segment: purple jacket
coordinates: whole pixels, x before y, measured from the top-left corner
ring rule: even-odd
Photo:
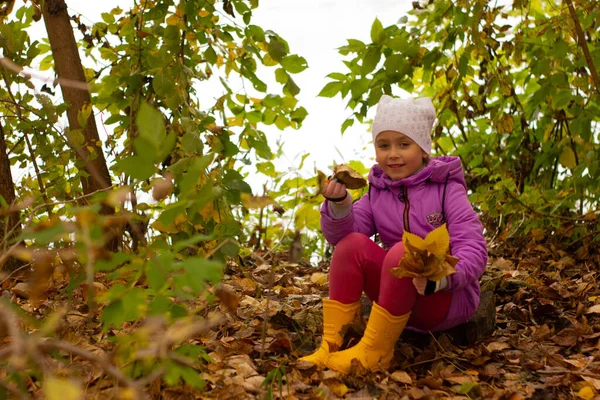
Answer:
[[[457,272],[448,277],[448,290],[453,292],[452,302],[446,320],[433,330],[444,330],[469,320],[479,305],[480,293],[479,279],[485,270],[488,256],[482,225],[468,198],[462,167],[459,157],[433,157],[426,167],[412,176],[393,182],[377,164],[372,167],[369,176],[370,187],[369,194],[364,196],[353,204],[351,213],[340,219],[333,219],[326,200],[321,209],[321,223],[322,231],[327,241],[334,245],[351,232],[360,232],[371,238],[377,232],[383,245],[387,250],[402,240],[403,231],[407,230],[423,238],[431,231],[446,222],[450,237],[451,254],[460,259],[456,266]]]

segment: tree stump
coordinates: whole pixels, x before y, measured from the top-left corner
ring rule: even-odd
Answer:
[[[492,291],[482,292],[479,306],[473,317],[467,322],[452,328],[444,332],[450,337],[455,345],[469,345],[482,340],[491,335],[494,331],[496,318],[495,295]]]

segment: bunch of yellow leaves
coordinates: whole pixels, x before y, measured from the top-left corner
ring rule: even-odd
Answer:
[[[398,267],[390,270],[393,275],[399,278],[406,277],[416,278],[421,277],[429,280],[438,281],[447,276],[456,272],[455,266],[459,259],[449,254],[450,239],[446,224],[443,225],[430,232],[424,239],[414,234],[408,232],[404,232],[402,241],[404,245],[405,251],[404,255],[400,262]]]

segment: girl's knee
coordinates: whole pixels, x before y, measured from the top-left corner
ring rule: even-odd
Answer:
[[[388,251],[384,261],[384,269],[388,269],[397,267],[401,259],[403,258],[405,249],[402,242],[398,242]]]
[[[336,251],[341,251],[340,249],[344,250],[356,248],[356,246],[361,246],[370,241],[371,241],[367,236],[361,233],[356,232],[352,232],[339,241],[336,246]]]

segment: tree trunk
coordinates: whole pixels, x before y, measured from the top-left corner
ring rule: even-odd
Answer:
[[[64,100],[70,105],[67,114],[71,132],[82,128],[78,120],[78,115],[85,105],[91,105],[91,100],[89,91],[75,85],[69,85],[68,82],[79,82],[86,83],[84,72],[67,9],[66,5],[64,0],[45,0],[43,10],[43,17],[48,35],[54,60],[56,73],[59,79]],[[78,167],[90,176],[81,176],[82,188],[85,195],[111,186],[111,181],[105,158],[100,143],[97,127],[92,113],[89,117],[86,125],[83,129],[84,143],[77,143],[69,133],[67,137],[71,147],[76,151],[78,158]],[[103,210],[103,214],[109,214],[114,212],[106,206]]]
[[[76,164],[81,172],[85,172],[88,176],[81,176],[82,189],[84,194],[88,194],[111,187],[111,180],[99,137],[93,113],[88,117],[86,125],[82,128],[77,117],[85,106],[91,106],[91,99],[73,30],[64,0],[44,0],[43,5],[43,17],[50,43],[56,71],[59,81],[64,100],[70,106],[67,111],[70,130],[67,134],[69,145],[77,154]],[[108,232],[105,248],[110,251],[117,251],[121,238],[119,231]],[[70,133],[76,130],[82,130],[85,143],[78,143]],[[100,213],[106,215],[113,214],[115,209],[103,203]]]
[[[15,194],[8,154],[5,141],[3,127],[0,121],[0,194],[9,205],[15,204]],[[21,226],[19,218],[19,214],[15,212],[3,217],[0,213],[0,253],[4,252],[8,246],[8,242],[11,238],[19,235],[21,231]],[[21,264],[17,259],[9,258],[4,265],[0,265],[0,270],[5,269],[11,271],[19,267]]]

